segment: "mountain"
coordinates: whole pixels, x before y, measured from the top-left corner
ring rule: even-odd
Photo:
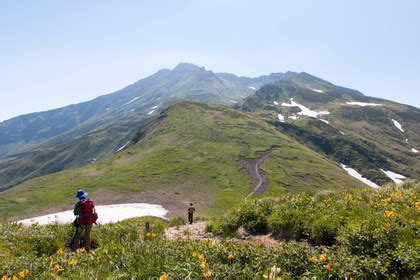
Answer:
[[[238,77],[232,74],[218,74],[192,64],[181,63],[172,70],[164,69],[114,93],[101,96],[90,101],[53,110],[23,115],[0,123],[0,158],[25,151],[45,141],[88,122],[92,123],[87,131],[91,131],[99,120],[111,116],[115,118],[133,113],[147,115],[157,106],[161,108],[174,100],[179,99],[225,104],[231,104],[240,100],[252,92],[248,87],[258,87],[267,82],[277,81],[283,74],[273,74],[256,78]]]
[[[182,214],[189,202],[195,202],[200,208],[200,213],[213,215],[217,215],[241,201],[251,193],[263,195],[277,195],[287,192],[307,192],[318,193],[358,187],[364,184],[350,176],[336,163],[306,147],[257,116],[218,105],[211,105],[182,101],[170,106],[161,116],[138,131],[123,151],[84,166],[32,179],[0,194],[0,217],[21,217],[49,211],[70,208],[75,189],[86,188],[98,204],[141,201],[160,204],[171,211],[171,215]]]
[[[153,75],[141,80],[114,93],[98,97],[90,101],[53,110],[20,116],[0,123],[0,190],[13,186],[30,178],[56,172],[85,164],[117,150],[129,140],[133,133],[156,116],[171,103],[179,99],[230,105],[240,101],[266,82],[273,82],[291,73],[281,73],[255,78],[238,77],[232,74],[223,73],[219,74],[191,64],[181,63],[172,70],[163,69]]]
[[[24,216],[33,211],[40,214],[47,209],[62,209],[69,206],[65,201],[71,201],[72,192],[82,187],[91,189],[101,203],[124,201],[145,201],[163,204],[174,212],[184,207],[189,200],[198,201],[208,213],[217,214],[231,204],[236,204],[248,195],[277,195],[287,192],[306,192],[319,193],[364,186],[355,176],[368,185],[375,187],[393,181],[398,183],[407,179],[419,179],[420,167],[418,152],[420,145],[420,109],[386,100],[366,96],[355,90],[339,86],[306,73],[289,72],[272,74],[255,78],[241,77],[226,73],[214,73],[198,66],[183,63],[171,70],[162,70],[115,93],[99,97],[91,101],[55,110],[18,117],[0,124],[0,149],[5,153],[0,159],[0,192],[1,212],[3,217]]]
[[[395,177],[399,174],[412,179],[420,179],[420,162],[417,151],[420,146],[420,109],[386,100],[366,96],[357,91],[337,86],[305,73],[296,75],[262,87],[254,94],[246,98],[240,106],[244,111],[256,113],[305,145],[327,156],[331,159],[354,169],[368,179],[379,185],[392,181],[391,177]]]

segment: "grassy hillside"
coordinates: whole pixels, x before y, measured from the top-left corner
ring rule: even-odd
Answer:
[[[221,233],[231,233],[240,226],[257,235],[271,230],[278,241],[267,247],[240,238],[232,239],[212,236],[210,240],[169,241],[164,238],[164,228],[174,225],[172,221],[150,218],[134,219],[114,224],[93,226],[93,241],[100,246],[90,254],[81,250],[72,254],[65,246],[75,230],[71,225],[57,225],[25,227],[13,224],[0,223],[0,276],[39,279],[61,278],[66,279],[184,279],[188,277],[193,279],[294,279],[302,277],[321,279],[418,279],[420,257],[418,247],[419,194],[417,185],[406,185],[401,187],[389,186],[379,190],[365,189],[318,196],[304,195],[286,195],[278,198],[249,201],[219,218],[207,228],[216,231],[222,229]],[[144,221],[151,221],[152,233],[148,235],[144,230]]]
[[[28,179],[77,167],[93,162],[115,151],[132,138],[136,131],[134,128],[139,128],[146,124],[151,119],[132,115],[131,117],[99,126],[94,132],[88,133],[82,136],[76,136],[70,140],[62,141],[56,139],[45,144],[30,151],[4,158],[0,160],[0,191],[14,186]]]
[[[123,145],[136,129],[140,127],[151,118],[155,118],[163,110],[175,101],[179,99],[230,105],[241,100],[253,92],[248,86],[259,87],[264,83],[276,81],[282,78],[285,74],[280,73],[256,78],[238,77],[232,74],[218,74],[195,65],[182,63],[172,70],[165,69],[122,89],[114,93],[101,96],[90,101],[44,112],[20,116],[0,123],[0,158],[4,158],[0,163],[0,190],[6,189],[31,178],[56,172],[83,165],[95,158],[97,159],[109,154],[114,150]],[[82,147],[86,153],[77,152]]]
[[[240,163],[247,159],[257,159],[262,151],[271,151],[271,156],[259,166],[268,178],[268,195],[277,195],[287,191],[294,192],[304,191],[313,193],[326,192],[361,186],[360,182],[349,176],[334,163],[282,133],[273,126],[257,117],[221,106],[181,102],[170,107],[159,121],[159,125],[145,133],[140,132],[134,140],[139,141],[121,152],[89,165],[33,179],[0,194],[0,216],[9,218],[33,215],[71,207],[75,190],[82,188],[86,189],[98,203],[125,202],[147,202],[161,204],[175,214],[184,214],[186,205],[190,202],[196,202],[199,213],[210,215],[219,214],[241,201],[251,192],[252,186],[250,177]]]
[[[275,124],[283,131],[309,147],[326,155],[333,160],[350,166],[372,181],[381,184],[392,181],[380,169],[389,170],[412,179],[419,179],[420,169],[420,161],[417,153],[411,149],[420,147],[420,110],[414,107],[376,98],[365,96],[354,90],[339,87],[306,74],[292,77],[263,87],[253,95],[245,99],[240,108],[245,111],[256,113]],[[283,103],[291,104],[291,98],[297,103],[306,107],[315,112],[328,111],[328,114],[321,115],[317,118],[301,115],[301,109],[295,106],[284,106]],[[345,104],[349,102],[374,103],[378,106],[361,106]],[[394,124],[394,120],[400,123],[404,131],[399,130]],[[284,117],[284,122],[279,122],[278,113]]]

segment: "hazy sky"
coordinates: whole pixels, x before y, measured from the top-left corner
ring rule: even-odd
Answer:
[[[385,98],[420,107],[420,1],[384,1],[342,1],[338,0],[322,1],[230,1],[226,0],[190,1],[127,1],[91,1],[0,0],[0,120],[35,111],[45,110],[92,99],[97,96],[115,91],[163,68],[172,68],[180,62],[190,62],[218,72],[229,72],[239,75],[256,76],[273,72],[296,71],[305,71],[337,84],[360,90],[367,95]]]

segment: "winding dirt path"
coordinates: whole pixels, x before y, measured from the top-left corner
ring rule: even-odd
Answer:
[[[251,159],[241,159],[240,164],[243,168],[245,168],[249,175],[250,175],[253,186],[252,191],[248,194],[246,198],[248,198],[253,195],[265,193],[268,189],[268,181],[265,172],[259,169],[262,163],[266,160],[273,154],[274,150],[269,150],[261,153],[257,159],[249,160]]]

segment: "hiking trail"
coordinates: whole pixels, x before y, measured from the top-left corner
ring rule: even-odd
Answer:
[[[260,168],[261,164],[263,164],[265,160],[274,153],[274,149],[261,153],[257,159],[240,159],[240,165],[245,168],[249,175],[250,175],[253,186],[252,191],[245,197],[248,198],[253,195],[266,193],[268,189],[268,181],[265,173]]]
[[[170,240],[174,241],[179,240],[200,240],[213,242],[218,243],[222,241],[222,240],[226,240],[237,243],[254,243],[262,245],[268,247],[279,246],[282,242],[273,238],[270,234],[264,235],[256,235],[256,236],[248,234],[243,228],[240,228],[237,233],[237,237],[228,238],[228,239],[215,235],[210,232],[206,232],[207,221],[201,221],[191,225],[189,224],[167,228],[165,230],[164,236],[166,240]]]

